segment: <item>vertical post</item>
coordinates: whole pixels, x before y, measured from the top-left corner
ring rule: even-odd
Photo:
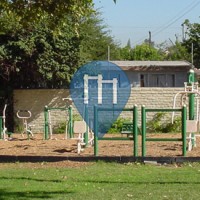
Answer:
[[[94,155],[97,156],[98,156],[98,108],[95,104],[94,109]]]
[[[2,130],[3,132],[3,126],[2,128],[3,122],[2,124],[3,120],[1,115],[0,118],[0,139],[3,139],[2,134],[3,134]]]
[[[195,110],[194,112],[195,104],[195,94],[189,94],[189,120],[194,120]],[[188,77],[188,83],[190,84],[194,84],[195,80],[194,70],[192,69],[190,69]],[[193,139],[192,140],[192,146],[196,145],[195,144],[195,143],[194,139]],[[194,138],[194,133],[191,133],[192,138],[193,138]]]
[[[102,80],[103,78],[101,74],[98,74],[98,104],[102,104]]]
[[[134,133],[133,131],[134,135],[134,157],[137,157],[138,155],[138,126],[137,128],[138,122],[138,116],[137,109],[137,105],[135,105],[133,109],[133,125]]]
[[[141,116],[142,130],[142,156],[144,157],[146,154],[146,112],[145,107],[143,104],[141,112]]]
[[[48,120],[48,106],[45,106],[44,109],[44,115],[45,123],[44,127],[45,125],[44,130],[44,139],[47,140],[48,140],[48,134],[49,136],[48,131],[49,127]]]
[[[84,141],[86,148],[88,145],[88,141],[89,129],[89,125],[88,110],[88,104],[84,104],[84,108],[85,112],[84,111],[85,115],[84,117],[86,124],[86,132],[84,134]]]
[[[189,120],[194,120],[194,103],[195,105],[194,101],[195,102],[194,98],[195,100],[195,94],[189,94]],[[188,83],[190,84],[194,84],[195,80],[194,71],[192,68],[189,72],[188,79]]]
[[[187,115],[186,117],[187,113],[187,109],[185,105],[184,105],[182,109],[182,141],[183,145],[182,146],[182,152],[183,156],[186,156],[186,119]]]
[[[69,128],[68,126],[69,133],[68,131],[69,135],[69,138],[73,138],[73,115],[72,106],[70,105],[68,109],[69,115]]]

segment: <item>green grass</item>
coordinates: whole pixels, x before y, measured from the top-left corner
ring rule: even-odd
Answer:
[[[91,165],[73,168],[37,168],[32,169],[24,167],[18,167],[24,164],[18,162],[14,165],[4,165],[0,167],[0,200],[10,200],[15,199],[19,200],[24,199],[35,199],[33,200],[41,199],[80,200],[84,199],[87,200],[122,200],[131,199],[158,200],[162,199],[175,200],[186,200],[199,199],[200,193],[200,164],[196,163],[190,164],[185,164],[179,167],[173,165],[161,166],[157,166],[138,164],[122,164],[98,162]]]

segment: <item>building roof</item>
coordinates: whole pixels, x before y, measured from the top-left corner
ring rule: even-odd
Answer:
[[[159,70],[167,70],[171,68],[182,70],[187,70],[192,68],[192,64],[186,61],[110,61],[115,64],[124,70],[128,70],[141,71],[139,70],[145,71],[151,69],[151,70],[155,69]]]

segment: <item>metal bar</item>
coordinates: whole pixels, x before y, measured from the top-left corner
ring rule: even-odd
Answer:
[[[48,132],[49,128],[48,117],[48,108],[46,105],[44,108],[44,117],[45,121],[44,128],[44,139],[47,140],[48,140],[49,136]]]
[[[182,109],[145,109],[146,112],[182,112]]]
[[[84,141],[86,148],[88,145],[88,136],[89,132],[88,128],[89,130],[88,123],[89,125],[88,111],[88,104],[85,104],[84,106],[85,112],[85,116],[86,128],[86,132],[84,134]]]
[[[141,126],[142,130],[142,156],[144,157],[146,154],[146,113],[145,106],[142,106],[141,115],[141,120],[142,128]]]
[[[101,137],[103,138],[98,138],[98,140],[106,140],[111,141],[112,140],[116,140],[120,141],[121,139],[121,141],[126,140],[130,140],[128,141],[133,140],[135,139],[132,137],[112,137],[106,138],[108,137]]]
[[[3,139],[3,119],[1,115],[0,118],[0,139]]]
[[[69,117],[69,137],[72,138],[73,138],[73,115],[72,106],[70,106],[68,107]]]
[[[114,111],[132,111],[135,109],[133,108],[115,108]],[[99,111],[113,111],[113,108],[103,108],[99,107],[98,110]]]
[[[146,138],[146,141],[156,141],[154,142],[159,141],[183,141],[182,138]]]
[[[187,110],[186,106],[183,106],[182,111],[182,142],[183,140],[182,148],[182,152],[183,156],[186,156],[186,144],[187,146],[186,139],[186,122],[187,114]]]
[[[94,106],[94,155],[97,156],[98,156],[98,107],[96,106]]]
[[[138,114],[137,105],[134,106],[133,117],[133,123],[134,137],[134,147],[133,151],[134,150],[133,154],[135,157],[138,156],[138,126],[137,128],[138,122]]]

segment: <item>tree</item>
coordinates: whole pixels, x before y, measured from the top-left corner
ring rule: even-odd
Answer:
[[[183,44],[187,50],[187,51],[190,55],[192,52],[192,45],[193,47],[193,64],[198,68],[200,68],[200,24],[198,23],[193,23],[193,24],[188,21],[190,20],[186,20],[184,23],[187,27],[187,33],[186,31],[187,38],[183,43]]]
[[[52,87],[57,88],[69,84],[71,77],[78,66],[79,56],[79,50],[80,40],[74,32],[73,26],[69,22],[63,25],[59,25],[59,33],[55,34],[51,30],[50,19],[49,15],[43,15],[43,19],[34,23],[34,24],[28,22],[26,28],[16,20],[15,15],[8,15],[5,12],[0,19],[0,60],[1,82],[14,88],[25,88]]]
[[[65,20],[66,13],[69,17],[70,15],[69,20],[73,21],[76,28],[80,19],[88,14],[93,11],[93,1],[91,0],[37,0],[1,0],[0,3],[0,13],[5,12],[9,13],[11,12],[16,14],[16,18],[20,21],[21,24],[26,26],[27,22],[34,22],[42,19],[44,14],[48,14],[51,18],[52,22],[52,29],[54,24],[55,23],[62,22],[63,18]]]
[[[96,13],[92,13],[88,19],[88,17],[83,19],[81,24],[80,25],[80,36],[81,40],[80,51],[80,65],[89,61],[94,60],[107,60],[108,58],[108,45],[110,48],[110,58],[111,60],[115,60],[119,58],[119,47],[117,43],[114,40],[112,36],[110,36],[110,32],[107,27],[107,26],[104,25],[104,21],[101,17],[101,13],[97,11]]]

